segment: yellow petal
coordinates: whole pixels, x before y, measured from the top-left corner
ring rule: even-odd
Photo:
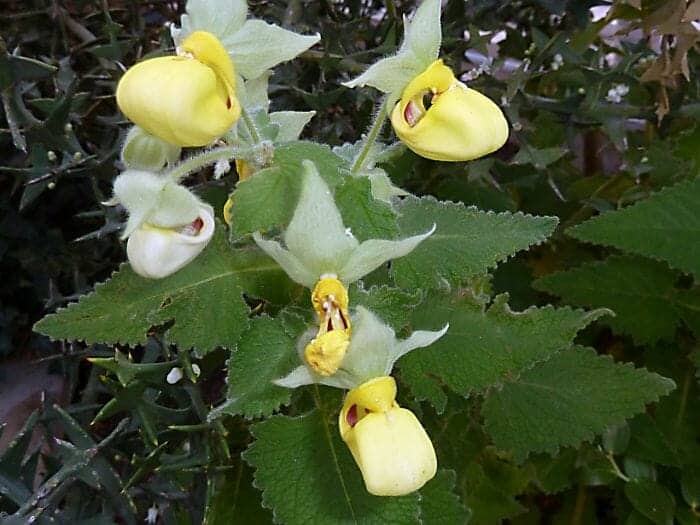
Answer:
[[[391,121],[397,136],[412,150],[421,156],[435,160],[450,161],[463,161],[480,157],[499,149],[508,138],[508,124],[499,107],[487,97],[459,82],[449,68],[438,59],[427,69],[411,81],[404,91],[401,99],[392,110]],[[426,100],[430,102],[429,107],[425,107]]]
[[[338,369],[342,362],[350,342],[349,334],[347,330],[335,330],[321,334],[314,339],[305,347],[304,357],[309,366],[317,373],[324,376],[329,376],[334,374]]]
[[[437,461],[433,446],[421,424],[411,411],[399,407],[394,400],[396,388],[393,378],[387,376],[374,379],[352,390],[346,398],[340,420],[341,436],[348,446],[361,472],[368,492],[380,496],[397,496],[407,494],[420,488],[436,474]]]
[[[223,207],[223,216],[226,223],[230,227],[232,223],[232,216],[233,198],[229,197]]]
[[[345,399],[342,410],[339,415],[339,427],[341,436],[345,440],[352,428],[354,423],[370,412],[385,412],[396,406],[395,399],[397,391],[395,380],[390,376],[381,376],[368,381],[349,391]],[[351,416],[348,415],[353,406],[356,406],[355,411],[355,415]]]
[[[213,34],[203,31],[195,31],[183,41],[181,46],[183,51],[192,55],[197,60],[213,69],[220,80],[228,86],[231,91],[235,91],[236,82],[234,68],[233,64],[226,50],[221,43]]]
[[[251,175],[255,173],[256,170],[249,165],[249,164],[242,160],[236,159],[235,161],[236,169],[238,176],[238,181],[241,182],[247,180]]]
[[[319,334],[332,330],[348,330],[351,328],[349,312],[348,313],[349,298],[347,290],[337,278],[328,277],[319,280],[314,288],[312,292],[312,303],[318,315],[320,325]]]
[[[160,57],[144,61],[130,68],[121,79],[117,88],[116,96],[119,107],[128,118],[148,132],[174,145],[191,147],[207,145],[227,131],[240,116],[240,106],[235,96],[235,79],[231,62],[220,43],[211,35],[213,41],[197,32],[185,41],[189,56]]]

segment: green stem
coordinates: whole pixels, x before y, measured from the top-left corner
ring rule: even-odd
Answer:
[[[375,119],[365,139],[363,147],[356,159],[351,169],[351,173],[355,174],[363,168],[367,156],[369,152],[384,124],[384,122],[387,116],[387,102],[386,97],[381,103],[379,110],[376,115]]]
[[[626,482],[630,482],[630,478],[623,474],[621,470],[617,464],[612,454],[608,454],[606,455],[617,477],[621,479]]]
[[[255,144],[260,144],[261,140],[256,127],[253,121],[248,113],[245,108],[241,104],[241,115]]]
[[[393,0],[387,0],[386,3],[387,13],[392,21],[396,22],[398,21],[396,8]]]
[[[226,146],[205,151],[199,154],[193,156],[181,162],[168,171],[167,175],[177,181],[192,173],[197,171],[205,166],[213,164],[219,160],[235,158],[248,154],[252,151],[252,148],[244,148],[237,146]]]
[[[227,431],[219,419],[214,421],[207,425],[207,427],[213,427],[215,440],[226,461],[231,459],[231,454],[226,441]],[[207,422],[207,416],[208,412],[202,399],[201,394],[197,386],[193,384],[189,384],[185,388],[189,394],[193,404],[194,411],[202,421],[203,424]]]
[[[685,378],[684,379],[679,409],[677,414],[676,427],[679,429],[683,421],[685,415],[690,387],[691,382],[693,378],[694,372],[693,368],[689,368]]]
[[[574,509],[570,523],[573,525],[579,525],[582,520],[586,502],[587,495],[587,491],[585,486],[582,483],[578,488]]]

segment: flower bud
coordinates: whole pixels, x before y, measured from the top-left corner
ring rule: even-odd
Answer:
[[[137,64],[129,69],[120,80],[116,94],[117,102],[124,115],[149,133],[177,146],[190,147],[207,145],[227,131],[240,116],[240,106],[235,94],[235,80],[234,67],[225,48],[215,36],[203,31],[196,31],[181,43],[183,56],[172,56],[153,58]]]
[[[419,489],[436,474],[437,461],[433,445],[419,421],[411,411],[400,407],[395,401],[396,383],[391,376],[382,376],[367,381],[349,392],[339,416],[339,427],[342,438],[349,448],[361,472],[368,492],[380,496],[398,496],[407,494]]]
[[[413,79],[404,90],[401,98],[392,111],[391,122],[398,137],[415,153],[429,159],[445,161],[464,161],[481,157],[499,149],[508,138],[508,124],[499,107],[487,97],[458,81],[450,68],[444,65],[441,60],[437,60],[422,73]]]
[[[144,223],[130,235],[127,244],[127,253],[129,261],[134,272],[144,277],[153,279],[162,278],[172,274],[184,267],[196,257],[206,246],[213,236],[215,226],[213,209],[207,205],[201,205],[198,217],[191,223],[181,228],[163,228]]]
[[[151,135],[138,126],[134,126],[128,133],[121,151],[121,160],[128,169],[134,169],[158,172],[167,164],[176,162],[180,155],[181,148],[166,142],[155,136]]]

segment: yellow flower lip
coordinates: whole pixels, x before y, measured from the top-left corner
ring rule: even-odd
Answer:
[[[339,424],[341,435],[344,439],[360,420],[370,413],[388,412],[392,407],[397,407],[395,400],[397,389],[394,378],[390,376],[382,376],[370,380],[350,391],[345,399],[343,407],[339,416]]]
[[[409,148],[421,156],[435,160],[450,161],[471,160],[495,151],[504,144],[508,136],[508,124],[499,107],[487,97],[458,81],[451,70],[439,58],[424,71],[413,79],[404,90],[401,98],[392,111],[391,120],[396,134]]]
[[[395,401],[396,383],[391,376],[381,376],[364,383],[349,392],[339,416],[339,424],[341,437],[349,448],[361,472],[368,492],[381,496],[395,496],[407,494],[420,488],[436,474],[437,460],[433,446],[423,427],[412,412],[399,406]]]
[[[317,335],[305,348],[304,357],[308,365],[317,373],[324,376],[333,375],[341,365],[350,343],[351,327],[348,309],[349,299],[348,292],[341,282],[335,277],[322,277],[317,283],[312,292],[312,304],[318,316],[319,322],[319,327]]]
[[[186,53],[190,54],[198,61],[208,66],[215,71],[217,75],[227,86],[231,91],[235,91],[236,83],[233,64],[226,50],[221,43],[213,34],[203,31],[195,31],[182,42],[182,50]],[[229,107],[232,101],[228,102]]]
[[[331,277],[325,277],[318,281],[312,292],[312,303],[318,315],[320,324],[320,329],[325,331],[350,329],[350,320],[348,311],[349,299],[348,292],[341,282],[337,278]]]
[[[171,144],[187,147],[205,146],[227,131],[240,116],[240,105],[235,95],[235,74],[233,65],[225,49],[215,36],[207,32],[196,31],[181,43],[184,56],[172,56],[153,58],[134,65],[121,78],[116,91],[117,104],[127,117],[149,133]]]
[[[305,348],[304,357],[309,366],[317,373],[324,376],[329,376],[334,374],[340,366],[345,355],[350,342],[350,338],[348,330],[334,330],[319,335],[310,342]]]

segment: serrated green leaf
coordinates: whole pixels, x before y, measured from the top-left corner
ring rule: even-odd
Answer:
[[[672,525],[674,521],[675,503],[673,496],[665,487],[649,479],[639,479],[630,482],[625,485],[624,490],[625,494],[635,509],[653,522],[658,525]]]
[[[589,441],[608,426],[643,411],[647,404],[670,392],[676,386],[671,380],[642,369],[636,369],[630,364],[617,364],[609,357],[598,356],[592,349],[574,348],[560,352],[547,361],[523,373],[518,380],[506,382],[501,389],[490,392],[484,404],[483,412],[487,431],[499,448],[513,451],[516,458],[522,460],[531,452],[554,452],[561,446],[575,445],[582,441]]]
[[[365,489],[360,473],[347,448],[340,438],[337,428],[329,425],[325,415],[317,409],[301,417],[274,416],[263,422],[255,424],[250,429],[256,440],[243,455],[244,459],[255,468],[255,486],[263,491],[263,504],[274,510],[275,521],[291,525],[321,523],[325,525],[342,524],[384,525],[388,523],[405,524],[418,523],[420,509],[417,494],[398,497],[379,497],[370,495]]]
[[[342,159],[330,151],[329,147],[309,142],[294,142],[275,148],[273,161],[270,167],[256,173],[249,179],[239,184],[232,196],[233,201],[232,214],[233,218],[232,234],[235,238],[249,233],[266,230],[274,226],[285,224],[289,222],[295,210],[301,186],[302,163],[305,159],[312,161],[330,188],[334,189],[341,181],[339,170],[344,163]]]
[[[440,381],[459,394],[467,396],[518,376],[521,371],[569,346],[579,330],[608,311],[602,310],[587,312],[567,308],[557,309],[551,307],[531,308],[522,312],[514,312],[507,306],[507,295],[498,296],[488,310],[468,299],[446,295],[432,295],[415,310],[412,319],[414,329],[436,329],[448,322],[451,327],[443,337],[428,348],[416,350],[399,361],[402,377],[417,397],[430,400],[439,411],[444,408],[444,395],[435,381]]]
[[[211,413],[209,417],[217,417],[222,414],[241,415],[250,418],[269,415],[281,406],[289,402],[292,390],[274,385],[272,381],[283,377],[300,364],[300,359],[296,349],[297,338],[303,332],[305,325],[301,319],[287,315],[285,320],[281,317],[274,319],[265,316],[253,319],[248,330],[242,334],[228,362],[228,390],[226,402]]]
[[[603,321],[617,332],[630,335],[639,343],[653,343],[660,339],[671,340],[680,321],[680,315],[673,305],[677,273],[669,269],[666,264],[639,257],[629,256],[613,256],[604,261],[589,263],[569,270],[548,275],[534,282],[532,287],[561,297],[566,301],[576,306],[593,307],[609,307],[616,313],[615,317],[608,317]]]
[[[373,238],[382,239],[394,239],[398,232],[396,217],[390,205],[373,197],[370,180],[365,177],[348,177],[342,185],[335,192],[335,201],[342,214],[343,221],[357,239],[361,241]]]
[[[232,249],[228,243],[223,228],[219,227],[210,243],[200,256],[187,266],[169,277],[158,280],[145,279],[136,275],[126,263],[107,281],[96,286],[94,292],[82,297],[80,301],[47,316],[35,325],[35,330],[54,339],[79,339],[89,343],[117,343],[134,345],[145,343],[148,330],[153,326],[174,322],[168,330],[169,341],[183,348],[196,348],[202,355],[220,346],[232,347],[248,325],[248,308],[242,298],[243,291],[262,298],[281,290],[283,295],[289,291],[289,283],[278,265],[254,247]]]
[[[700,275],[700,245],[696,242],[700,234],[700,179],[693,179],[665,189],[634,205],[618,211],[603,214],[567,230],[568,234],[579,240],[618,248],[622,250],[666,261],[674,268]]]
[[[383,321],[391,326],[398,333],[409,324],[411,312],[421,301],[422,297],[421,292],[407,293],[397,288],[381,285],[383,286],[373,286],[367,290],[360,288],[350,288],[351,305],[356,306],[363,306],[374,313]]]
[[[461,204],[440,202],[431,197],[416,198],[408,197],[397,206],[401,236],[428,230],[432,225],[436,224],[436,231],[409,255],[392,263],[392,273],[399,287],[410,289],[417,288],[427,289],[441,287],[445,281],[451,285],[457,285],[472,276],[486,272],[495,267],[497,263],[532,245],[544,241],[554,230],[558,222],[557,217],[535,217],[522,214],[484,212]]]
[[[455,472],[450,470],[442,470],[420,490],[421,498],[421,525],[465,525],[471,517],[471,511],[462,504],[454,492],[456,477]]]

